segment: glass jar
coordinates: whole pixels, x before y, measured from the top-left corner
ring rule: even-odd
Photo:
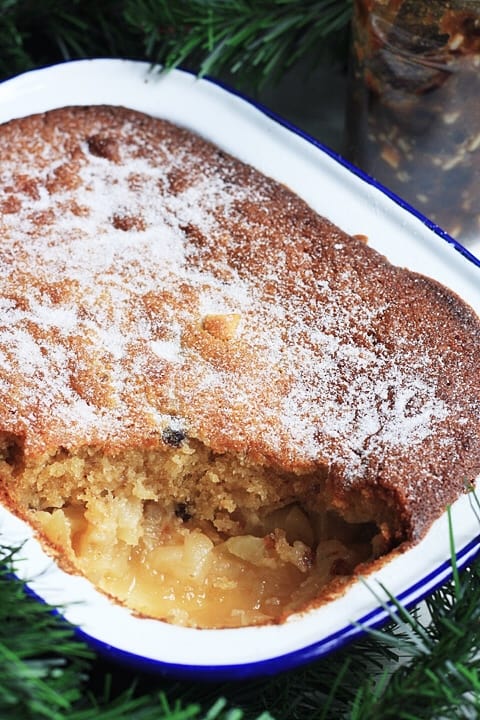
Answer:
[[[354,0],[353,49],[350,97],[347,115],[348,157],[361,168],[372,175],[455,237],[466,243],[480,239],[480,0]]]

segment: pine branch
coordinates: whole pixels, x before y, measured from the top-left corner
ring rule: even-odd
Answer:
[[[92,654],[85,646],[76,642],[72,628],[59,620],[49,608],[25,596],[23,583],[11,579],[14,552],[4,548],[0,550],[3,557],[0,566],[1,601],[0,606],[0,718],[14,717],[42,717],[56,719],[55,708],[60,712],[68,708],[81,697],[79,685]]]
[[[185,65],[201,74],[232,73],[237,81],[245,84],[254,78],[255,84],[280,75],[308,55],[313,64],[327,53],[339,53],[341,58],[346,59],[346,32],[351,14],[352,0],[182,0],[172,3],[167,0],[101,0],[0,0],[0,79],[37,67],[65,60],[89,57],[126,57],[164,64],[168,67]]]
[[[66,60],[97,56],[128,57],[138,56],[143,52],[141,40],[125,24],[122,17],[124,3],[113,0],[67,0],[0,0],[0,42],[2,49],[0,57],[0,79],[34,68]]]
[[[432,595],[426,604],[431,614],[431,622],[425,624],[405,613],[392,633],[381,633],[382,642],[394,648],[405,660],[389,677],[386,683],[370,680],[358,689],[349,720],[429,720],[434,717],[463,718],[479,717],[480,707],[480,678],[478,669],[480,646],[480,570],[478,561],[461,576],[461,597],[455,597],[453,584],[449,584]]]
[[[415,613],[409,613],[391,596],[394,607],[390,614],[395,625],[392,633],[370,631],[370,636],[379,638],[385,646],[394,648],[405,660],[391,675],[387,682],[366,682],[358,691],[349,720],[394,720],[429,720],[434,717],[477,718],[480,714],[480,556],[460,574],[456,564],[451,521],[450,517],[450,539],[452,558],[452,579],[425,600],[427,620],[421,622]],[[478,512],[478,498],[471,492],[473,510]]]
[[[253,77],[256,84],[280,75],[313,50],[312,60],[316,61],[324,54],[328,44],[327,39],[340,46],[346,37],[346,31],[351,15],[352,0],[257,0],[181,0],[173,4],[166,0],[127,0],[125,14],[127,22],[144,34],[146,53],[169,68],[190,62],[197,68],[200,75],[217,75],[228,72],[244,81]]]

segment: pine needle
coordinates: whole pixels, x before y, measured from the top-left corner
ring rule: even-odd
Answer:
[[[480,559],[476,558],[470,567],[460,573],[457,569],[452,580],[436,591],[425,601],[429,621],[423,623],[411,612],[404,609],[399,614],[397,602],[391,612],[395,625],[388,631],[370,631],[379,641],[394,648],[404,661],[392,672],[386,685],[379,694],[373,684],[366,683],[359,689],[350,720],[389,720],[429,720],[434,717],[454,718],[477,718],[480,707],[480,680],[478,670],[480,658]],[[456,569],[456,561],[452,555],[452,570]]]

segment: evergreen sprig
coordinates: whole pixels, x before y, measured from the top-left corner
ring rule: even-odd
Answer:
[[[333,49],[346,57],[346,31],[351,15],[352,0],[178,0],[172,3],[167,0],[101,0],[0,0],[0,79],[37,67],[65,60],[93,57],[123,57],[146,60],[173,68],[181,64],[202,74],[232,73],[238,82],[245,84],[253,78],[256,84],[280,74],[307,55],[314,63],[318,57]]]
[[[327,38],[339,45],[350,20],[352,0],[243,0],[182,0],[172,3],[167,0],[127,0],[125,16],[128,23],[144,35],[147,54],[170,68],[189,62],[195,66],[200,75],[216,75],[227,72],[243,81],[254,78],[255,84],[284,72],[307,54],[314,63],[325,51]]]
[[[141,51],[141,40],[135,37],[122,19],[124,3],[113,0],[41,0],[0,0],[0,80],[30,69],[67,60],[98,56],[127,57],[139,55]]]

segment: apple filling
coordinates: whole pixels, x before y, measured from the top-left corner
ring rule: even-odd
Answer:
[[[290,614],[316,604],[350,580],[357,567],[386,553],[392,545],[393,512],[386,502],[373,503],[361,493],[353,494],[347,506],[331,499],[325,481],[316,476],[284,473],[233,455],[216,455],[200,442],[180,437],[153,450],[127,450],[111,456],[96,448],[84,448],[72,453],[63,449],[30,463],[6,442],[0,473],[14,508],[34,526],[67,569],[83,573],[95,586],[137,613],[181,625],[217,628],[280,622]]]

